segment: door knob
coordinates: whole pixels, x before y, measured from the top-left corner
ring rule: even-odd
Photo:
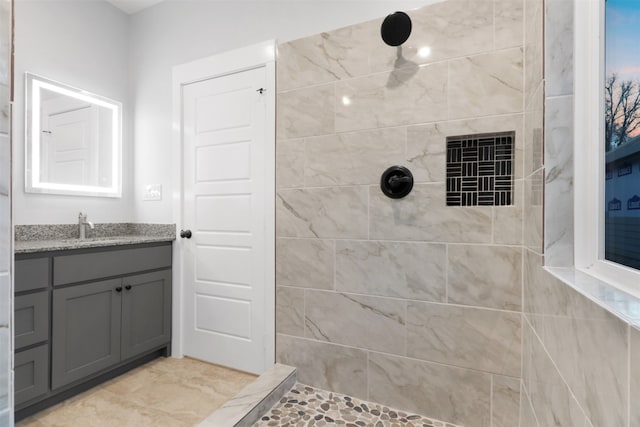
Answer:
[[[180,235],[181,238],[185,238],[189,239],[192,237],[192,233],[191,230],[181,230]]]

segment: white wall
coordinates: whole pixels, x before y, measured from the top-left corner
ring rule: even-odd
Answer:
[[[97,222],[124,222],[133,220],[133,210],[131,185],[133,174],[133,150],[128,59],[129,31],[129,16],[107,3],[100,1],[67,1],[15,0],[15,97],[13,129],[14,224],[75,223],[79,211],[87,212],[90,220]],[[31,194],[24,192],[24,74],[27,71],[123,102],[124,107],[123,150],[123,197],[119,199]]]
[[[172,101],[171,82],[173,66],[269,39],[288,41],[376,18],[383,17],[392,12],[420,7],[441,0],[387,1],[337,1],[319,0],[259,1],[173,1],[169,0],[132,16],[130,62],[134,92],[135,138],[135,159],[134,192],[135,220],[142,222],[172,222],[172,190],[179,191],[179,177],[172,179],[171,134],[172,128],[171,117]],[[142,191],[147,184],[163,184],[163,200],[158,202],[142,202]]]

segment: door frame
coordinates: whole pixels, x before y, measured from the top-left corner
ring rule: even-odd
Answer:
[[[173,201],[173,217],[176,224],[177,236],[183,224],[183,205],[184,197],[183,162],[182,104],[183,87],[188,84],[223,76],[265,66],[266,76],[266,114],[264,139],[265,143],[265,231],[265,305],[264,309],[265,317],[264,345],[266,370],[275,363],[275,179],[275,162],[276,76],[275,72],[276,40],[269,40],[260,43],[218,54],[173,67],[172,89],[173,93],[172,112],[172,148],[173,160],[172,170],[174,186],[172,197]],[[184,294],[183,271],[184,265],[182,240],[178,237],[173,246],[172,343],[172,356],[178,358],[184,357],[184,328],[186,324],[183,309]]]

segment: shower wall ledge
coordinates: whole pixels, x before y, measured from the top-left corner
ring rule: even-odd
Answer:
[[[626,323],[636,328],[640,328],[640,299],[625,292],[619,289],[608,282],[586,273],[580,270],[570,267],[543,267],[546,271],[591,301]]]

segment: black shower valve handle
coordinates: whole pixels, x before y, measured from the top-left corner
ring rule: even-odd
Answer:
[[[412,173],[406,167],[400,166],[391,166],[383,172],[380,181],[380,187],[383,194],[393,199],[401,199],[408,195],[412,190],[414,181]]]
[[[398,176],[391,176],[388,181],[390,185],[393,189],[397,189],[403,185],[401,184],[406,184],[412,181],[411,177],[405,176],[402,177]]]

